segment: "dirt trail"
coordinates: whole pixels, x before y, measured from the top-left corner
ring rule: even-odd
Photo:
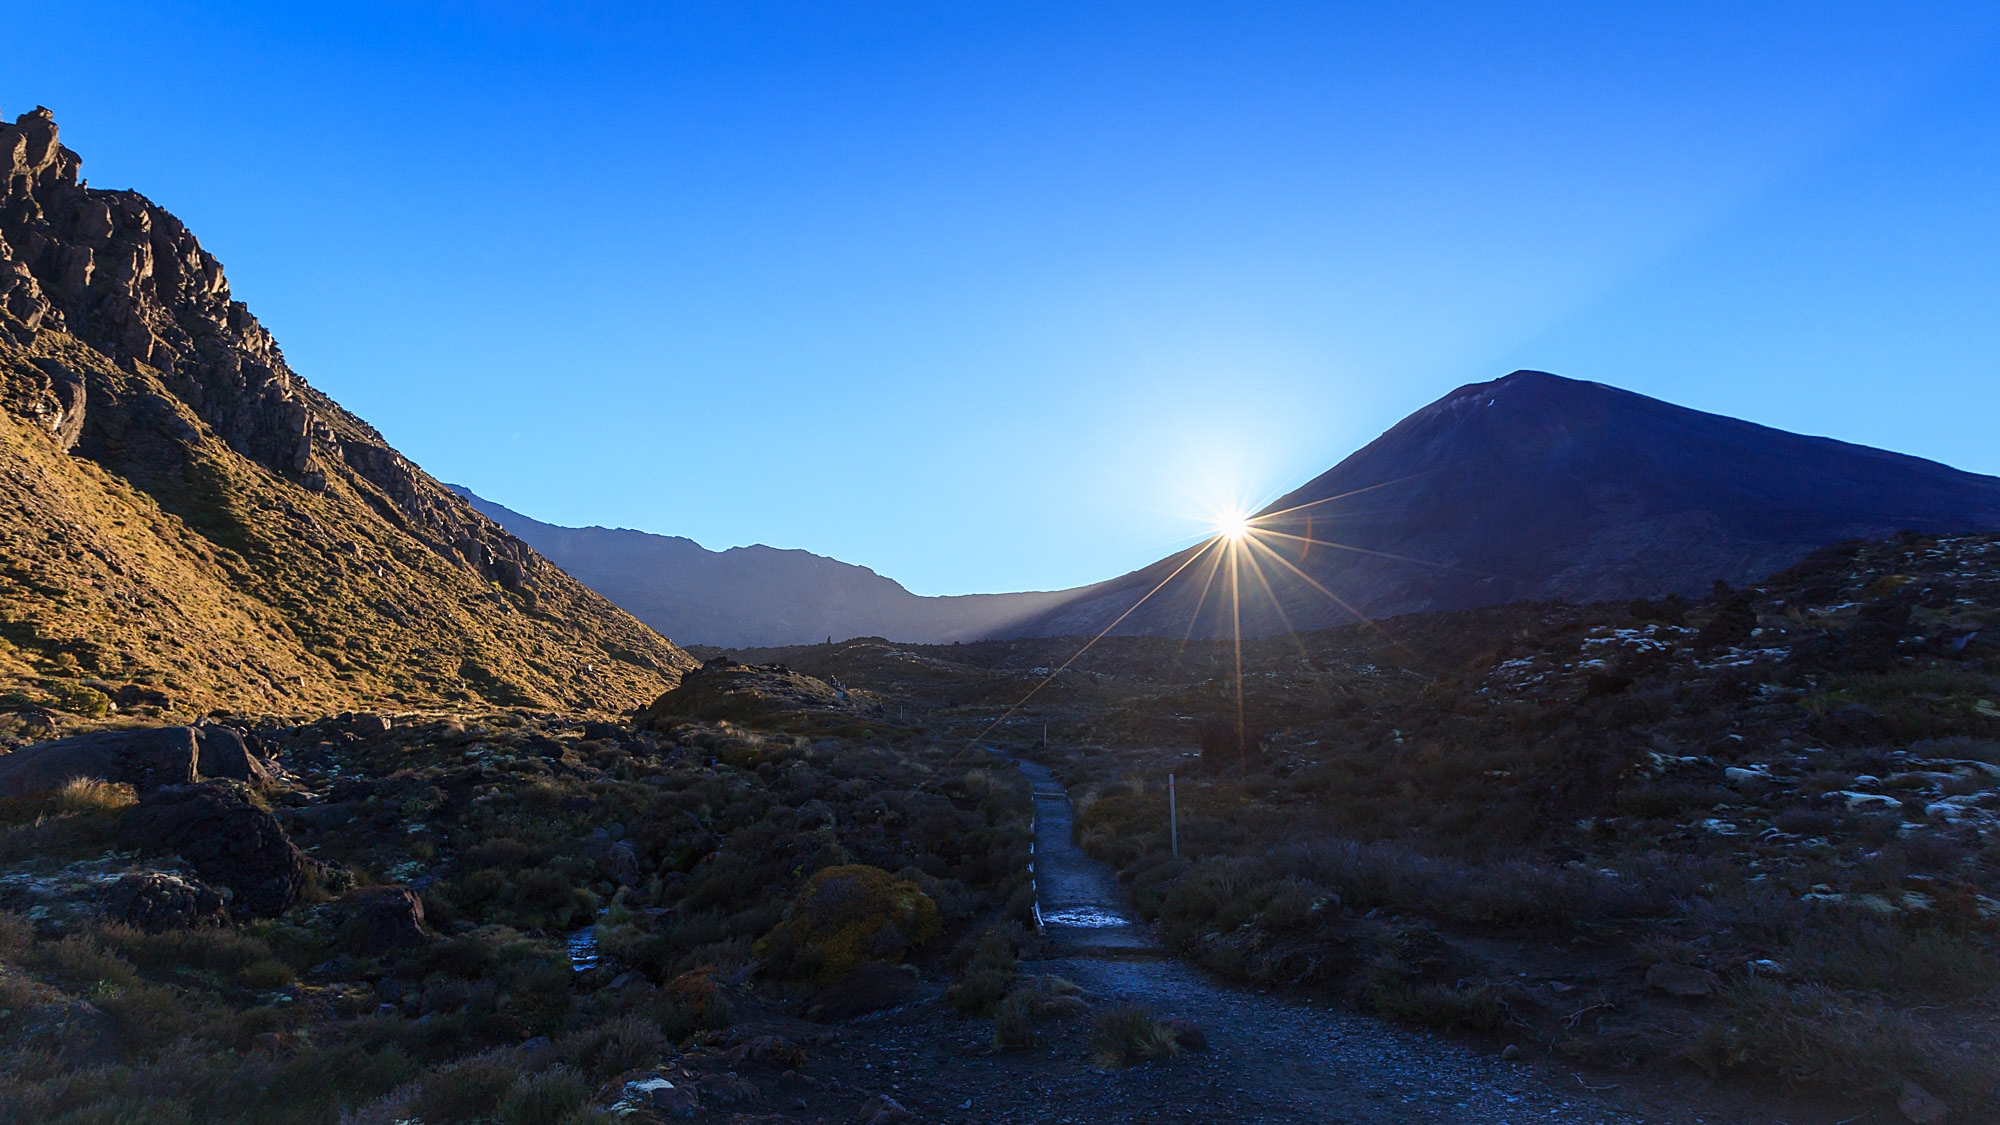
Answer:
[[[1020,766],[1033,784],[1037,809],[1035,871],[1050,953],[1031,968],[1066,977],[1097,998],[1129,1000],[1147,1006],[1159,1017],[1186,1017],[1206,1031],[1212,1050],[1150,1067],[1152,1082],[1115,1082],[1098,1089],[1080,1120],[1133,1119],[1156,1112],[1161,1093],[1199,1118],[1262,1122],[1353,1122],[1574,1123],[1770,1121],[1769,1117],[1709,1113],[1608,1100],[1620,1095],[1586,1090],[1583,1080],[1557,1065],[1502,1061],[1457,1043],[1348,1011],[1330,1011],[1222,984],[1163,953],[1150,931],[1130,917],[1123,893],[1109,867],[1087,856],[1071,840],[1071,807],[1066,791],[1047,769],[1024,761]]]

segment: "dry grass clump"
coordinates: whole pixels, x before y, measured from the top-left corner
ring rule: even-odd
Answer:
[[[1001,1050],[1032,1047],[1038,1040],[1036,1025],[1051,1020],[1080,1018],[1088,1014],[1089,1009],[1076,986],[1063,978],[1045,975],[1031,977],[1021,981],[999,1002],[995,1015],[994,1047]]]
[[[1146,1008],[1127,1004],[1106,1010],[1093,1019],[1093,1033],[1090,1043],[1094,1058],[1099,1066],[1110,1069],[1173,1056],[1179,1052],[1180,1044],[1174,1030],[1154,1017]]]
[[[138,799],[134,787],[125,783],[114,783],[95,778],[75,778],[66,782],[52,794],[51,807],[56,813],[67,815],[110,812],[136,805]]]

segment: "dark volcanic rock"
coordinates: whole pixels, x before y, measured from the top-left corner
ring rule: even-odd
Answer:
[[[125,815],[118,833],[121,848],[176,853],[193,866],[204,880],[231,889],[237,911],[265,915],[278,915],[294,902],[316,864],[291,843],[275,816],[253,804],[241,788],[223,781],[158,790]]]
[[[0,757],[0,797],[15,797],[52,790],[75,778],[92,778],[129,783],[141,791],[171,785],[182,785],[197,781],[197,739],[192,727],[165,727],[142,730],[96,732],[65,739],[34,744]]]
[[[240,732],[225,726],[205,723],[194,728],[199,746],[198,770],[202,779],[232,779],[256,785],[268,784],[271,778],[260,761],[250,753]]]
[[[422,899],[407,887],[385,886],[368,888],[355,894],[350,915],[350,934],[362,953],[372,955],[424,942],[429,936]]]
[[[124,875],[113,887],[105,901],[110,917],[150,933],[224,924],[228,920],[223,896],[201,883],[163,872],[144,872]]]

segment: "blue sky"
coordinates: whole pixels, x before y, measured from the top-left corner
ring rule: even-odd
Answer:
[[[1115,575],[1193,540],[1223,499],[1263,500],[1316,475],[1412,410],[1457,386],[1529,366],[1609,383],[1691,406],[2000,473],[2000,14],[1992,4],[1173,4],[1144,4],[36,5],[11,12],[0,112],[50,105],[93,185],[136,188],[189,221],[299,369],[432,472],[541,519],[685,534],[712,548],[760,541],[865,563],[922,593],[1063,587]]]

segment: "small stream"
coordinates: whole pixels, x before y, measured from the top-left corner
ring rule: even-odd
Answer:
[[[595,968],[598,962],[598,949],[594,925],[589,925],[567,935],[566,942],[573,970],[579,973],[588,971]]]

